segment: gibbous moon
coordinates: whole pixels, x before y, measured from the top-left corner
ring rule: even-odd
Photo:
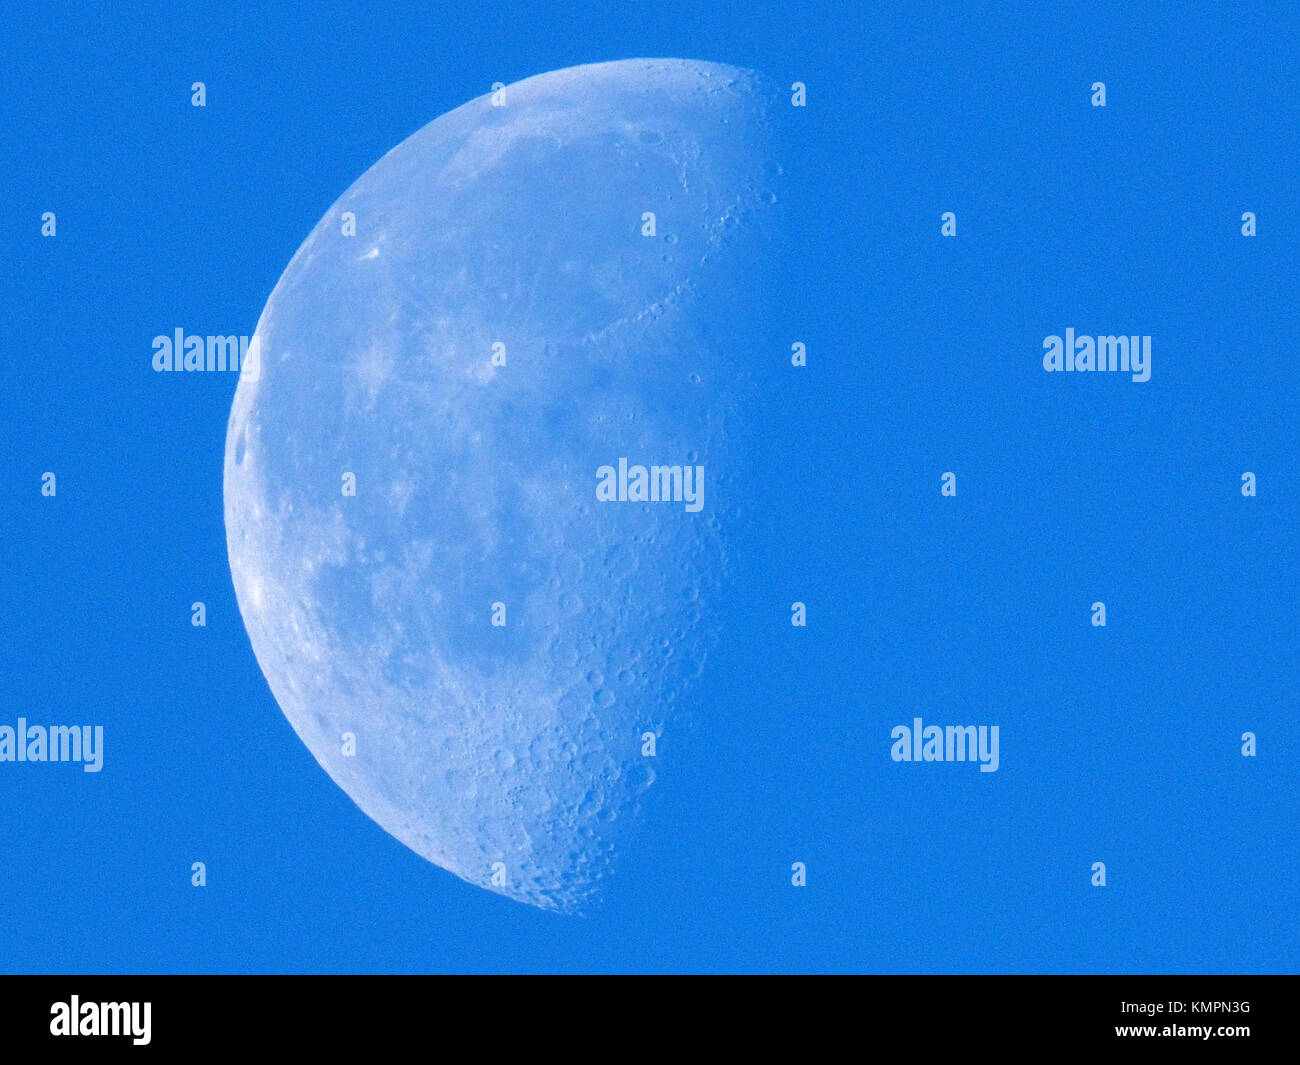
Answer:
[[[748,243],[776,200],[766,138],[771,100],[746,71],[682,60],[631,60],[564,69],[511,85],[441,116],[386,154],[331,207],[288,264],[257,323],[258,370],[243,369],[229,421],[224,468],[225,523],[234,588],[254,652],[281,710],[322,767],[372,820],[418,854],[471,883],[547,909],[578,910],[610,868],[622,831],[671,746],[673,716],[704,665],[725,580],[748,367],[759,357],[739,309],[752,293]],[[637,466],[661,468],[652,501],[635,487]],[[789,342],[765,340],[778,359]]]

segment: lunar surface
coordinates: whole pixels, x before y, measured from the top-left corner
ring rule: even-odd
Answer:
[[[512,85],[441,116],[385,155],[332,206],[287,266],[257,325],[258,372],[242,371],[229,422],[224,465],[225,520],[233,583],[255,654],[279,706],[320,765],[371,819],[419,855],[471,883],[547,909],[580,910],[597,890],[664,752],[649,758],[647,734],[660,741],[704,665],[725,580],[747,361],[735,310],[747,290],[748,244],[776,199],[766,143],[770,102],[748,72],[681,60],[632,60],[559,70]],[[598,469],[620,463],[699,468],[702,503],[598,497]]]

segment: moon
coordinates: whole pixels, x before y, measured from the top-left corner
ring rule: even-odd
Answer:
[[[378,160],[326,213],[289,263],[264,308],[232,402],[223,465],[228,556],[239,606],[258,663],[281,710],[322,768],[373,821],[420,856],[472,884],[542,908],[577,912],[599,893],[718,631],[716,607],[725,590],[753,349],[742,350],[748,262],[776,197],[768,147],[773,99],[751,72],[686,60],[629,60],[563,69],[515,83],[437,118]],[[633,488],[598,494],[602,469],[619,463],[700,470],[698,509],[664,482],[666,499],[646,500]]]

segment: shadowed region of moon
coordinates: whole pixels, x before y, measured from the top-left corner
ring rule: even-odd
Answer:
[[[737,351],[750,241],[775,198],[767,135],[770,101],[748,72],[680,60],[632,60],[559,70],[507,87],[500,107],[487,95],[440,117],[388,153],[342,195],[296,253],[270,297],[257,327],[260,373],[242,373],[230,417],[223,470],[228,551],[240,608],[259,664],[283,712],[322,767],[370,818],[415,852],[467,881],[544,908],[579,909],[608,870],[623,826],[654,775],[642,736],[660,733],[701,667],[713,636],[709,611],[724,583],[748,352]],[[627,463],[702,467],[702,503],[598,500],[597,469]]]

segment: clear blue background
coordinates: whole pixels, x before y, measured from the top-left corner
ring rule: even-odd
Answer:
[[[1072,5],[660,4],[580,5],[414,5],[9,5],[0,50],[2,562],[0,720],[105,725],[106,768],[0,764],[0,969],[7,971],[1296,971],[1300,948],[1297,397],[1298,17],[1294,5]],[[808,108],[789,113],[791,241],[770,264],[785,293],[770,349],[752,353],[763,388],[752,416],[763,456],[722,643],[695,692],[696,728],[666,735],[647,811],[599,910],[579,920],[542,913],[467,885],[420,859],[371,823],[319,768],[273,703],[241,624],[226,562],[221,496],[223,442],[234,376],[153,374],[150,341],[158,333],[249,333],[291,254],[334,199],[384,152],[430,120],[500,82],[585,62],[651,55],[721,60],[808,85]],[[1067,328],[1153,335],[1152,381],[1044,374],[1041,339]],[[1000,725],[1002,769],[891,763],[888,732],[912,720]],[[791,340],[808,343],[808,369],[788,366]],[[794,599],[810,604],[806,631],[788,625]],[[58,237],[39,237],[43,210],[58,212]],[[1093,600],[1107,602],[1108,628],[1088,624]],[[939,477],[957,472],[958,498],[940,498]],[[1259,498],[1241,498],[1244,470],[1259,475]],[[40,497],[43,471],[58,473],[58,498]],[[192,601],[207,603],[208,628],[190,627]],[[209,886],[190,887],[193,860],[207,862]],[[1090,886],[1092,861],[1107,863],[1109,887]],[[1258,758],[1240,756],[1244,730],[1259,735]],[[207,109],[189,106],[194,80],[207,83]],[[794,860],[808,863],[808,887],[789,885]],[[1107,83],[1108,107],[1089,106],[1093,81]],[[1258,214],[1259,236],[1239,235],[1244,210]],[[946,210],[957,212],[958,238],[938,234]]]

